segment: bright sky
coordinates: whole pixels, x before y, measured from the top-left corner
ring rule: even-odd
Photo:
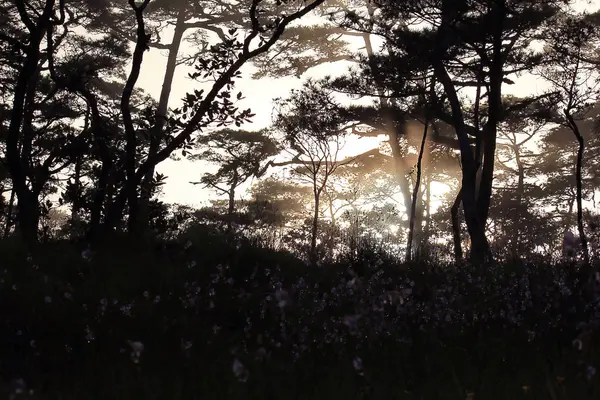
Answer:
[[[251,67],[247,66],[243,70],[243,79],[237,81],[236,90],[241,90],[247,98],[241,103],[241,107],[250,107],[256,115],[252,124],[245,124],[242,128],[250,130],[259,129],[270,125],[273,98],[287,96],[291,89],[301,87],[303,79],[293,78],[251,80],[250,75]],[[158,170],[168,176],[167,184],[165,185],[163,199],[168,202],[175,202],[197,207],[203,202],[216,196],[214,192],[204,189],[198,185],[191,185],[189,181],[198,181],[203,172],[208,171],[206,164],[199,162],[190,162],[185,160],[177,161],[167,160],[160,165]],[[138,85],[158,100],[162,84],[166,63],[166,58],[162,51],[153,49],[145,53],[144,60]],[[199,88],[199,84],[187,78],[187,74],[191,69],[184,66],[179,66],[176,72],[169,105],[173,108],[180,105],[180,100],[190,90]],[[524,76],[516,81],[516,85],[506,85],[504,89],[505,94],[524,95],[539,92],[544,89],[542,83],[528,76]],[[344,148],[346,155],[356,154],[377,146],[377,140],[351,138]],[[319,66],[310,70],[305,77],[312,76],[317,77],[330,74],[335,75],[343,72],[348,63],[341,62]],[[600,0],[582,0],[579,7],[589,9],[597,9],[600,4]],[[164,32],[162,36],[164,42],[168,42],[172,33]],[[186,53],[190,50],[184,42],[182,49]],[[444,190],[444,185],[440,184],[439,190]]]

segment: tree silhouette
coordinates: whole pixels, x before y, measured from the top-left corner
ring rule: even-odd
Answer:
[[[557,60],[549,66],[540,70],[540,74],[553,85],[560,97],[557,101],[557,112],[559,116],[554,117],[554,121],[566,126],[573,134],[578,143],[575,178],[576,182],[577,224],[585,262],[589,264],[589,251],[583,219],[582,189],[582,170],[585,142],[577,121],[598,98],[598,86],[595,66],[584,61],[594,49],[590,43],[597,34],[597,27],[589,22],[584,16],[570,15],[558,20],[549,34],[550,39],[548,47],[549,56]]]
[[[235,197],[237,188],[243,184],[249,179],[258,175],[266,163],[267,159],[277,154],[278,150],[276,146],[268,136],[266,131],[252,132],[224,129],[207,134],[198,139],[197,144],[203,151],[191,157],[193,159],[203,160],[218,165],[218,170],[214,173],[206,173],[198,183],[216,190],[228,196],[227,214],[230,219],[227,229],[231,229],[231,223],[235,208]]]

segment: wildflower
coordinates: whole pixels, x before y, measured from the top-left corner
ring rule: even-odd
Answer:
[[[185,251],[186,250],[192,247],[192,242],[189,240],[188,239],[184,246]]]
[[[11,387],[12,389],[12,393],[19,395],[24,393],[26,389],[26,385],[24,379],[20,378],[13,380]]]
[[[588,380],[590,380],[595,376],[596,372],[596,371],[595,367],[591,366],[588,366],[586,370],[586,376]]]
[[[350,330],[354,332],[358,329],[358,320],[360,319],[360,315],[352,315],[344,317],[344,324],[348,326]]]
[[[92,253],[90,249],[89,248],[84,250],[83,250],[81,254],[82,258],[86,261],[90,261],[92,256]]]
[[[182,339],[181,341],[182,345],[182,349],[185,350],[186,350],[190,349],[193,345],[194,344],[190,341],[185,341]]]
[[[357,371],[359,375],[363,375],[364,371],[363,370],[363,363],[361,358],[357,356],[356,356],[353,361],[353,365],[355,370]]]
[[[282,309],[287,305],[288,305],[290,301],[289,295],[286,290],[281,289],[277,289],[275,293],[275,297],[278,302],[279,307]]]
[[[95,339],[95,337],[93,333],[90,329],[89,326],[86,325],[85,332],[86,330],[86,335],[85,337],[88,343],[89,343]]]
[[[127,341],[131,348],[132,349],[131,356],[132,361],[136,364],[140,362],[139,361],[141,355],[144,350],[144,345],[142,342],[138,341]]]
[[[246,382],[249,376],[249,373],[245,366],[236,358],[233,360],[232,370],[237,379],[242,382]]]
[[[263,347],[259,347],[256,352],[256,359],[260,361],[264,359],[266,357],[267,353],[266,349]]]

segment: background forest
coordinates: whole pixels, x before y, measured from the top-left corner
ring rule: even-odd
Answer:
[[[0,305],[0,391],[12,398],[202,398],[595,399],[600,390],[596,369],[600,307],[600,220],[595,201],[600,189],[600,4],[563,0],[298,0],[7,0],[0,3]],[[196,178],[185,187],[172,182],[192,170]],[[206,201],[197,207],[195,188],[202,188]],[[154,64],[156,51],[165,59],[165,69]],[[265,93],[285,93],[262,103]],[[161,89],[153,96],[145,88],[154,84]]]

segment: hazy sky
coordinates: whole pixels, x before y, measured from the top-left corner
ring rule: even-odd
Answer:
[[[273,98],[286,96],[291,89],[301,87],[302,83],[306,77],[311,76],[317,77],[329,74],[336,75],[344,71],[349,64],[345,62],[322,65],[310,70],[302,79],[294,78],[252,80],[249,76],[252,67],[248,65],[242,70],[243,79],[237,80],[236,89],[242,91],[246,98],[240,103],[241,107],[250,107],[256,115],[252,124],[247,124],[242,127],[249,130],[259,129],[268,126],[271,120]],[[198,181],[203,172],[207,171],[207,165],[201,162],[177,161],[166,160],[157,169],[168,176],[167,184],[165,185],[163,199],[168,202],[175,202],[193,206],[197,206],[208,199],[216,196],[213,191],[207,190],[198,185],[191,185],[189,181]],[[166,58],[162,51],[152,49],[145,54],[138,86],[145,90],[155,98],[159,97],[166,64]],[[180,100],[190,90],[199,88],[200,84],[187,78],[187,74],[192,69],[182,65],[177,68],[169,105],[173,108],[180,105]],[[544,89],[543,84],[533,78],[525,76],[516,81],[516,85],[505,85],[503,90],[506,94],[525,95],[538,92]],[[374,140],[353,138],[345,147],[345,154],[352,152],[357,153],[369,150],[378,144]],[[582,8],[597,9],[600,4],[600,0],[584,0],[579,3]],[[166,32],[162,36],[164,42],[168,42],[171,34]],[[181,50],[186,53],[190,50],[185,42]]]

